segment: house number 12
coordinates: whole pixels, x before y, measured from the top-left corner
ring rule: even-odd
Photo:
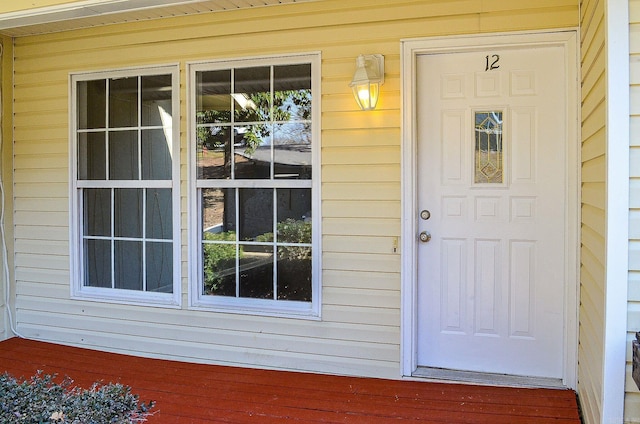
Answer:
[[[499,64],[498,63],[500,59],[500,56],[496,54],[490,56],[488,55],[485,57],[486,61],[485,71],[493,70],[499,68]]]

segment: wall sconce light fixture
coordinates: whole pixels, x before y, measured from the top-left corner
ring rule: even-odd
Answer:
[[[375,54],[371,55],[359,55],[356,60],[357,67],[352,80],[349,85],[352,89],[356,101],[362,110],[374,110],[377,104],[380,92],[380,87],[384,82],[384,56],[380,54]]]

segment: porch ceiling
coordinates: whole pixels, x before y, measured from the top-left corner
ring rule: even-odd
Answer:
[[[25,7],[21,9],[0,14],[0,33],[14,37],[49,33],[119,23],[154,19],[210,12],[216,12],[315,1],[319,0],[77,0],[53,6],[34,8]]]

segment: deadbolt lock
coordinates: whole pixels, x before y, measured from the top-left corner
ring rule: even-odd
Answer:
[[[425,209],[420,212],[420,215],[421,219],[426,220],[428,220],[429,219],[431,215],[429,211]]]

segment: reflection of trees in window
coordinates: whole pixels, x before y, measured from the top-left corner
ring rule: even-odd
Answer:
[[[252,106],[245,108],[237,108],[234,112],[234,118],[235,126],[225,125],[202,126],[197,128],[197,140],[199,148],[215,149],[230,148],[227,142],[232,140],[234,144],[239,144],[243,145],[245,153],[250,154],[271,136],[272,129],[265,125],[243,125],[252,122],[258,123],[273,122],[273,130],[284,128],[284,124],[294,120],[311,120],[311,90],[305,89],[303,90],[293,90],[275,91],[271,103],[271,94],[263,92],[244,94],[248,99],[248,103]],[[231,112],[226,110],[205,110],[196,113],[197,122],[206,122],[231,123]],[[293,132],[287,128],[289,144],[300,143],[308,143],[310,136],[310,124],[300,124],[298,131]],[[233,130],[233,137],[230,136]]]
[[[196,169],[200,216],[201,262],[199,294],[213,297],[312,302],[312,224],[311,220],[312,164],[312,104],[311,63],[299,63],[287,65],[269,65],[195,70]]]

